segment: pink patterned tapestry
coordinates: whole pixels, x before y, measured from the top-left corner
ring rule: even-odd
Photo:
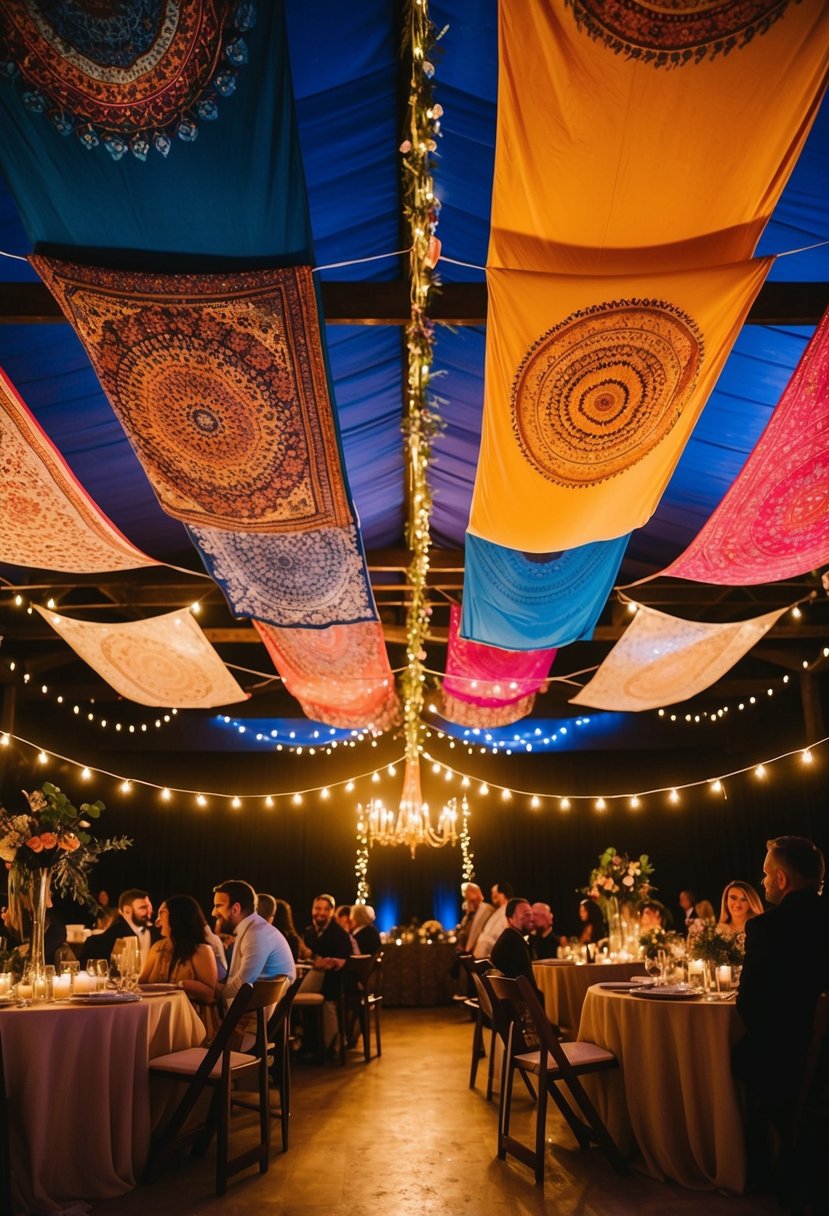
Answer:
[[[570,703],[617,711],[638,711],[657,708],[685,701],[712,685],[755,645],[789,608],[785,607],[742,622],[720,624],[682,620],[640,604],[634,619],[592,678]]]
[[[81,486],[54,445],[41,428],[4,372],[0,369],[0,560],[14,565],[81,574],[106,572],[158,565],[130,543],[110,521]]]
[[[246,700],[247,695],[230,673],[188,610],[182,609],[144,620],[112,624],[71,619],[52,611],[35,606],[40,614],[80,657],[119,694],[140,704],[154,707],[211,708]]]
[[[441,706],[442,716],[455,724],[466,727],[487,729],[510,725],[529,715],[535,703],[535,693],[530,694],[518,700],[493,706],[483,706],[459,699],[446,692],[444,687],[441,698]]]
[[[546,679],[556,652],[555,648],[521,652],[498,648],[462,638],[460,634],[461,610],[460,605],[452,604],[450,610],[449,635],[443,691],[454,702],[460,702],[486,709],[497,709],[513,705],[534,695]]]
[[[304,713],[313,720],[344,729],[366,729],[381,733],[397,724],[401,714],[393,675],[389,666],[381,624],[371,622],[337,625],[322,629],[280,628],[258,621],[254,621],[271,659],[290,693],[299,701]]]
[[[829,311],[824,315],[764,431],[738,478],[691,544],[662,574],[722,585],[750,585],[796,577],[829,561]]]

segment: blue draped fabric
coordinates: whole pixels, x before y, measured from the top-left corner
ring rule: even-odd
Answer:
[[[199,124],[197,139],[188,144],[178,139],[166,159],[152,149],[143,163],[128,152],[117,162],[101,146],[87,150],[74,134],[60,135],[45,114],[28,111],[14,82],[0,80],[0,162],[32,242],[77,247],[234,258],[279,259],[284,265],[311,262],[311,231],[293,101],[282,2],[269,2],[256,5],[256,25],[244,36],[249,55],[232,96],[223,99],[217,120]]]
[[[497,647],[522,651],[565,646],[575,641],[589,640],[613,585],[630,535],[550,555],[527,555],[466,534],[466,559],[460,636]]]

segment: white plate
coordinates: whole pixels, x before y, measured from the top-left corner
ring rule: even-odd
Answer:
[[[597,985],[601,989],[621,992],[642,991],[655,982],[648,980],[645,984],[641,981],[628,980],[630,981],[614,981],[602,982]]]
[[[85,994],[74,995],[69,999],[74,1003],[90,1005],[132,1003],[138,1002],[141,998],[139,994],[133,993],[111,992],[107,991]]]
[[[533,965],[542,966],[571,966],[575,965],[575,961],[572,959],[567,959],[549,958],[551,959],[533,960]]]
[[[694,990],[689,987],[671,986],[648,988],[638,986],[629,993],[637,997],[670,1001],[677,1001],[698,1000],[704,995],[698,990]]]
[[[141,995],[148,995],[152,996],[159,995],[167,995],[175,993],[179,990],[175,984],[164,982],[139,984],[139,991]]]

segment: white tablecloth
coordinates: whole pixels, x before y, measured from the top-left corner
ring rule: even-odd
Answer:
[[[148,1069],[149,1058],[200,1044],[205,1029],[183,993],[146,998],[137,1003],[89,1007],[62,1003],[0,1010],[0,1026],[10,1118],[15,1213],[50,1213],[85,1209],[72,1201],[115,1198],[133,1187],[145,1163],[153,1120]]]
[[[639,1149],[647,1172],[658,1179],[670,1178],[692,1189],[719,1189],[740,1193],[745,1189],[746,1173],[743,1120],[738,1090],[730,1070],[730,1047],[744,1031],[733,1003],[694,1001],[656,1001],[591,987],[585,999],[578,1036],[615,1052],[621,1069],[583,1080],[620,1149],[630,1156]]]

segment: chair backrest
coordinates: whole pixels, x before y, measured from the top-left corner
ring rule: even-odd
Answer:
[[[251,1013],[262,1014],[261,1020],[264,1021],[264,1010],[278,1002],[287,980],[287,976],[280,976],[270,980],[262,980],[242,985],[227,1010],[199,1068],[193,1078],[193,1084],[203,1083],[207,1079],[220,1058],[228,1055],[235,1045],[234,1035],[242,1018]],[[256,1038],[260,1038],[258,1024]]]
[[[496,972],[491,972],[486,978],[494,997],[510,1027],[510,1035],[514,1053],[540,1051],[551,1056],[564,1074],[571,1073],[571,1064],[561,1047],[534,988],[525,976],[520,976],[516,979],[507,978]]]
[[[361,990],[368,991],[372,976],[377,969],[378,961],[383,958],[382,950],[370,955],[352,955],[346,961],[343,971],[350,975]]]

